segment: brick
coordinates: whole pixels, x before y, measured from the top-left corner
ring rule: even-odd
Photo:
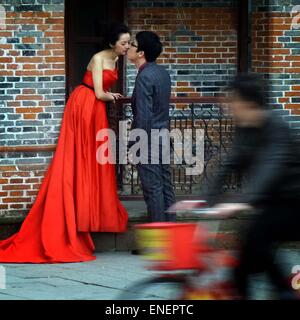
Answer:
[[[50,19],[46,19],[45,23],[48,24],[64,24],[64,19],[62,18],[54,18],[56,19],[52,18],[48,18]]]
[[[11,57],[0,57],[0,63],[11,63],[13,60]]]
[[[65,64],[53,64],[50,66],[54,69],[57,69],[64,70],[65,66]]]
[[[65,71],[62,69],[60,70],[46,70],[44,71],[44,75],[50,76],[59,75],[64,75]]]
[[[38,113],[43,111],[43,108],[38,108],[39,107],[35,108],[17,108],[16,111],[18,113]]]
[[[16,95],[16,100],[42,100],[43,98],[43,96],[39,95],[18,95],[17,97]]]
[[[64,30],[64,24],[55,24],[51,26],[51,29],[54,31],[60,30]]]
[[[52,55],[57,56],[64,56],[65,55],[65,51],[63,50],[52,50]]]
[[[272,61],[269,63],[275,67],[289,67],[290,65],[290,63],[288,62],[280,62],[276,61],[272,62]]]
[[[288,98],[280,98],[277,100],[281,103],[286,103],[290,102],[290,99]]]
[[[23,181],[23,179],[10,179],[10,183],[22,183]]]
[[[38,190],[34,190],[30,191],[26,191],[26,196],[37,196],[38,194]]]
[[[6,69],[13,69],[14,70],[19,69],[19,65],[15,64],[8,64],[6,67]]]
[[[4,171],[3,175],[4,177],[6,173],[10,171],[16,171],[16,166],[0,166],[0,172],[3,171]]]
[[[36,56],[36,52],[32,50],[23,50],[22,53],[23,56]]]
[[[23,115],[24,119],[36,119],[37,115],[35,114],[25,114]]]
[[[179,82],[181,81],[177,82],[177,86],[188,86],[189,83],[187,82]]]
[[[37,53],[38,56],[50,56],[51,55],[51,51],[49,50],[38,50]]]
[[[293,109],[292,108],[292,113],[295,115],[299,116],[300,114],[300,107],[299,109],[297,108]],[[297,122],[297,126],[299,123],[300,122]]]
[[[12,197],[16,197],[14,196],[20,197],[18,196],[23,196],[23,191],[10,191],[9,196]]]
[[[2,199],[3,203],[18,203],[27,202],[31,202],[31,198],[19,197],[14,198],[10,197],[11,198],[7,197],[9,198],[4,198]]]
[[[42,63],[43,61],[41,57],[17,57],[16,60],[17,63]]]
[[[44,33],[44,36],[47,37],[64,37],[64,32],[62,31],[48,31]]]
[[[20,42],[20,39],[18,38],[7,38],[6,41],[8,44],[15,43],[13,44],[18,43]]]
[[[289,73],[300,73],[300,68],[288,68],[284,69],[284,72]]]
[[[4,37],[8,38],[13,36],[13,33],[9,31],[2,31],[1,29],[0,33],[0,37]]]
[[[52,118],[52,114],[48,113],[39,113],[38,115],[38,119],[51,119]]]
[[[293,92],[286,92],[286,96],[289,97],[300,97],[300,92],[295,92],[297,91]]]
[[[264,54],[267,55],[286,55],[290,54],[290,50],[288,49],[279,49],[267,48],[269,49],[264,49]]]
[[[8,192],[0,192],[0,197],[6,197],[8,194]]]
[[[34,64],[24,64],[22,65],[23,69],[36,69],[37,66]]]
[[[291,109],[295,109],[293,108],[297,109],[300,109],[300,103],[296,103],[298,104],[295,103],[293,104],[286,104],[285,107]]]
[[[28,179],[24,179],[26,180],[23,182],[27,183],[31,183],[29,184],[34,183],[38,183],[39,181],[39,179],[35,178],[30,178]]]
[[[53,42],[58,43],[64,44],[64,40],[65,42],[64,37],[54,37],[53,40]]]
[[[7,132],[20,132],[21,130],[22,129],[17,127],[13,127],[11,128],[7,128]]]
[[[55,76],[51,79],[54,81],[64,81],[65,80],[65,76]]]
[[[64,49],[64,45],[62,44],[45,44],[45,50],[54,50],[58,49],[62,50]]]
[[[285,60],[292,61],[300,61],[300,56],[285,56],[285,58],[284,56]]]
[[[36,38],[34,37],[23,37],[22,39],[22,43],[23,43],[27,44],[34,43],[36,42]]]
[[[33,70],[24,70],[20,71],[16,71],[15,74],[17,76],[39,76],[43,75],[43,71]]]
[[[22,209],[25,207],[21,204],[11,204],[8,206],[12,209]]]

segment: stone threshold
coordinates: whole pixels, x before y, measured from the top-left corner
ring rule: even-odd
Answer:
[[[92,233],[92,237],[95,244],[96,252],[107,251],[129,251],[138,248],[135,239],[134,228],[136,224],[146,223],[147,219],[145,203],[142,201],[124,201],[123,203],[128,211],[129,215],[128,230],[124,233]],[[192,222],[203,223],[210,231],[219,233],[223,235],[224,239],[218,241],[219,246],[225,249],[235,249],[238,245],[237,231],[246,226],[253,219],[253,214],[249,213],[243,213],[238,216],[231,218],[223,219],[212,217],[205,217],[189,212],[182,212],[177,215],[177,222]],[[8,237],[19,230],[21,224],[24,219],[25,215],[20,216],[4,216],[0,217],[0,239],[4,239]],[[300,243],[295,242],[284,243],[284,247],[291,248],[300,248]]]

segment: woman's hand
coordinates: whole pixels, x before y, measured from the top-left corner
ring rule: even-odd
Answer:
[[[111,97],[112,95],[112,100],[111,101],[115,102],[124,96],[119,93],[110,93]]]

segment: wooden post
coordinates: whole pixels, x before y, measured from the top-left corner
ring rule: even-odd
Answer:
[[[251,32],[250,22],[251,17],[250,15],[251,11],[250,9],[251,1],[247,0],[239,0],[238,3],[238,72],[248,72],[251,67],[250,61],[251,53],[250,48],[251,40],[251,36],[250,32]]]

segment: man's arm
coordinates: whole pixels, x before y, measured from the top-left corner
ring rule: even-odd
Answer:
[[[242,197],[242,202],[255,206],[268,198],[274,189],[279,184],[286,173],[285,169],[290,159],[292,150],[291,150],[289,142],[284,137],[285,133],[281,131],[280,135],[275,133],[271,140],[260,152],[256,157],[254,165],[248,175],[255,184],[256,185],[250,185],[245,188],[244,194]]]
[[[136,128],[144,129],[147,133],[151,133],[151,124],[153,105],[153,87],[151,79],[143,74],[138,76],[136,83],[136,102],[135,100],[136,107],[136,111],[135,120]]]
[[[268,199],[274,189],[281,183],[285,173],[285,168],[286,166],[292,151],[288,142],[283,138],[278,138],[274,137],[274,141],[268,143],[257,156],[254,166],[249,174],[256,183],[256,185],[245,189],[243,195],[239,200],[239,203],[222,203],[213,207],[219,215],[230,216],[245,210],[249,211],[261,203]]]
[[[234,173],[241,173],[246,160],[244,158],[244,154],[241,152],[240,147],[241,142],[238,135],[236,136],[232,145],[231,149],[228,154],[220,165],[216,175],[214,178],[212,183],[208,190],[204,196],[206,197],[209,204],[211,206],[217,203],[219,198],[223,192],[222,188],[226,179],[230,174]]]

